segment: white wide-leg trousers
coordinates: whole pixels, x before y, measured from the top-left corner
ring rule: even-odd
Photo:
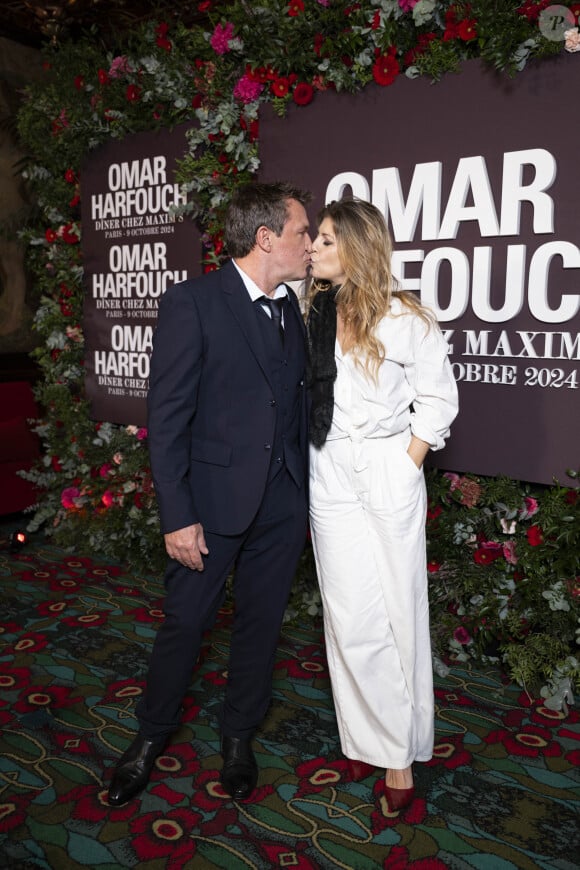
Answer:
[[[426,499],[424,476],[406,452],[411,433],[407,432],[386,438],[354,440],[350,437],[327,442],[320,450],[311,448],[310,514],[313,545],[323,605],[326,646],[342,750],[346,757],[386,768],[404,769],[416,761],[428,761],[432,755],[434,730],[434,708],[427,586],[425,529]]]

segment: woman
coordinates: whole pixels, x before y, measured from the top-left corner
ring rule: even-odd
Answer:
[[[391,244],[385,220],[377,208],[360,200],[344,200],[330,204],[319,214],[319,230],[311,250],[313,293],[308,319],[311,360],[311,530],[323,605],[326,645],[342,749],[347,758],[385,769],[385,797],[392,813],[411,803],[414,793],[412,762],[430,760],[433,748],[434,710],[428,610],[425,531],[426,495],[422,466],[429,449],[441,449],[457,410],[457,391],[447,356],[448,347],[432,315],[411,295],[398,290],[391,272]]]

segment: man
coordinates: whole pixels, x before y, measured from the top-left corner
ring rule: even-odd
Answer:
[[[257,783],[257,767],[250,742],[269,705],[274,654],[294,572],[306,539],[306,456],[305,343],[304,326],[295,294],[283,282],[305,278],[311,244],[305,207],[309,195],[285,183],[248,185],[235,192],[226,217],[225,240],[232,259],[218,271],[174,286],[162,298],[152,354],[148,411],[150,458],[167,553],[165,616],[154,645],[145,693],[136,710],[141,730],[116,767],[109,791],[109,804],[122,805],[146,786],[153,764],[180,721],[181,706],[199,650],[203,631],[212,623],[223,597],[224,584],[234,565],[235,610],[227,683],[221,720],[222,786],[235,800],[249,797]]]

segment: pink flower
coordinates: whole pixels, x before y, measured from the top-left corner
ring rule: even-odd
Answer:
[[[107,463],[105,463],[100,467],[99,472],[100,477],[105,478],[108,476],[111,469],[111,465]]]
[[[212,47],[217,54],[222,55],[228,52],[230,47],[230,42],[233,36],[234,30],[234,26],[231,22],[227,22],[225,26],[217,24],[210,39],[210,43]]]
[[[117,56],[112,61],[108,74],[110,78],[118,78],[133,71],[126,56]]]
[[[80,497],[80,490],[76,487],[67,487],[61,493],[61,503],[64,508],[68,510],[77,508]]]
[[[568,30],[564,32],[565,42],[565,49],[569,52],[574,53],[580,51],[580,35],[579,28],[575,27]]]
[[[148,432],[147,428],[143,427],[142,427],[137,430],[136,436],[137,440],[141,441],[147,438]]]
[[[123,461],[123,457],[121,452],[116,452],[113,456],[113,462],[117,465],[121,465],[122,461]]]
[[[247,104],[256,100],[259,96],[263,89],[263,85],[259,82],[250,78],[246,73],[245,75],[240,78],[236,84],[233,91],[234,97]]]
[[[506,542],[502,545],[503,555],[507,562],[513,565],[516,565],[518,561],[515,550],[515,541],[511,540]]]
[[[521,519],[527,519],[532,517],[538,512],[539,508],[537,500],[531,497],[524,497],[524,507],[520,510],[519,514]]]
[[[399,6],[404,12],[411,11],[414,7],[417,4],[418,0],[398,0]]]
[[[459,643],[463,645],[467,644],[471,641],[471,637],[467,630],[464,626],[459,626],[454,632],[454,639]]]
[[[108,508],[111,507],[114,502],[114,498],[113,494],[109,489],[102,494],[101,500],[104,506]]]
[[[325,7],[328,7],[329,3],[329,0],[317,0],[320,6],[321,5]]]
[[[492,541],[482,541],[480,545],[482,548],[496,552],[498,552],[501,550],[501,546],[498,542]]]

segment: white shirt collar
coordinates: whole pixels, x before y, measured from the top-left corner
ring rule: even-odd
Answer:
[[[265,295],[261,289],[256,284],[238,265],[235,260],[232,259],[232,263],[240,275],[253,303],[255,301],[260,297]],[[276,288],[272,298],[283,298],[288,296],[288,291],[285,284],[281,283]]]

